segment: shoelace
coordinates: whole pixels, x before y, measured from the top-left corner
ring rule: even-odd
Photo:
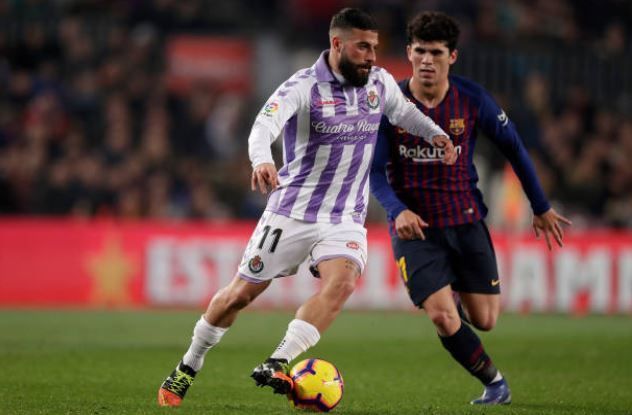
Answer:
[[[281,363],[275,363],[277,364],[266,362],[261,367],[260,372],[264,373],[269,376],[271,376],[275,373],[277,372],[281,372],[285,374],[288,372],[287,367],[289,365],[285,365]]]
[[[171,382],[169,389],[173,392],[180,394],[186,390],[193,382],[193,378],[185,373],[181,372],[178,372]]]

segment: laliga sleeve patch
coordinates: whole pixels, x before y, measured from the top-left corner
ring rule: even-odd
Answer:
[[[270,102],[265,105],[261,114],[267,116],[271,116],[278,111],[278,110],[280,106],[276,101],[271,101],[273,102]]]

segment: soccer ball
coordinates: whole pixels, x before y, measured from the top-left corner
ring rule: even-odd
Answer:
[[[290,372],[290,375],[294,382],[294,389],[288,396],[289,401],[294,407],[319,412],[327,412],[333,410],[341,400],[343,395],[343,379],[338,369],[331,363],[321,359],[314,358],[304,360],[294,365]]]

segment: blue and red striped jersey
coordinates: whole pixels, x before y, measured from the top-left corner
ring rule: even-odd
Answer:
[[[407,79],[398,84],[405,95],[425,114],[430,117],[449,134],[459,155],[455,164],[449,167],[441,162],[442,150],[434,148],[424,140],[390,124],[386,118],[382,119],[371,172],[370,184],[372,192],[386,210],[391,223],[406,208],[416,213],[432,227],[443,227],[475,222],[485,217],[487,213],[482,194],[477,187],[478,175],[473,162],[474,149],[479,131],[491,139],[509,161],[518,177],[536,215],[546,212],[551,207],[538,180],[531,160],[513,124],[487,91],[479,85],[463,77],[449,76],[450,87],[443,101],[434,108],[427,108],[413,97]]]

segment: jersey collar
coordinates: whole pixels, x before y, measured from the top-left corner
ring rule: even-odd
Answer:
[[[329,49],[323,51],[318,59],[315,64],[315,69],[316,77],[317,81],[322,82],[339,82],[334,75],[333,72],[329,66],[328,61]]]

